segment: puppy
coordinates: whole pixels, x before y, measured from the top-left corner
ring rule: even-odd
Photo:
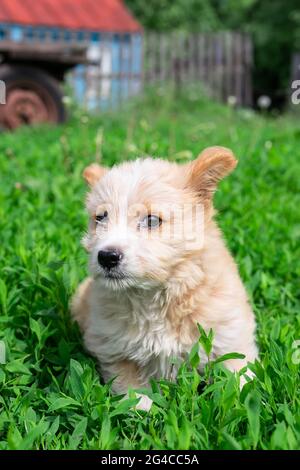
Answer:
[[[83,242],[89,254],[89,264],[91,276],[80,285],[72,301],[72,314],[83,332],[85,346],[99,361],[104,381],[115,377],[113,388],[116,393],[126,393],[129,388],[140,388],[148,385],[150,378],[170,377],[171,361],[175,357],[184,359],[198,338],[198,323],[206,330],[212,329],[214,333],[212,359],[230,352],[244,353],[245,358],[228,360],[225,365],[232,371],[238,371],[258,356],[254,337],[255,320],[235,263],[224,243],[223,239],[214,219],[213,196],[219,181],[235,168],[237,162],[231,150],[220,147],[211,147],[203,151],[195,161],[181,165],[158,159],[147,158],[121,164],[109,170],[94,163],[83,172],[90,189],[87,199],[87,210],[90,216],[89,228]],[[149,409],[149,401],[143,396],[138,407]],[[200,351],[202,368],[208,358]]]

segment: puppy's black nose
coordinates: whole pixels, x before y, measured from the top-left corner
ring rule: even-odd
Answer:
[[[104,268],[108,270],[113,269],[111,268],[117,267],[123,257],[123,255],[121,251],[117,249],[113,248],[107,248],[106,250],[102,250],[98,252],[98,263]]]

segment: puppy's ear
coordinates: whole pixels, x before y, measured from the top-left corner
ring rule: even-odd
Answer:
[[[207,200],[211,199],[219,181],[231,172],[237,166],[237,161],[231,150],[224,147],[215,146],[207,148],[200,154],[196,160],[188,165],[188,185],[196,191],[203,200]]]
[[[90,186],[94,186],[104,175],[107,171],[107,169],[95,163],[94,163],[85,168],[85,169],[83,173],[83,176],[85,180],[88,184]]]

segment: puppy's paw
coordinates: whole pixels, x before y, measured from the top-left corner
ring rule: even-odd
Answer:
[[[137,394],[137,398],[140,398],[140,400],[138,404],[135,407],[136,410],[150,411],[153,402],[148,396],[141,394]]]

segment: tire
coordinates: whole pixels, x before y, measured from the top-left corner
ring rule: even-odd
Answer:
[[[34,67],[19,65],[6,65],[0,65],[0,79],[5,83],[6,89],[6,105],[0,105],[0,126],[11,130],[24,125],[34,125],[48,122],[53,123],[60,123],[64,122],[66,118],[66,114],[62,99],[62,95],[58,81],[43,71]]]

